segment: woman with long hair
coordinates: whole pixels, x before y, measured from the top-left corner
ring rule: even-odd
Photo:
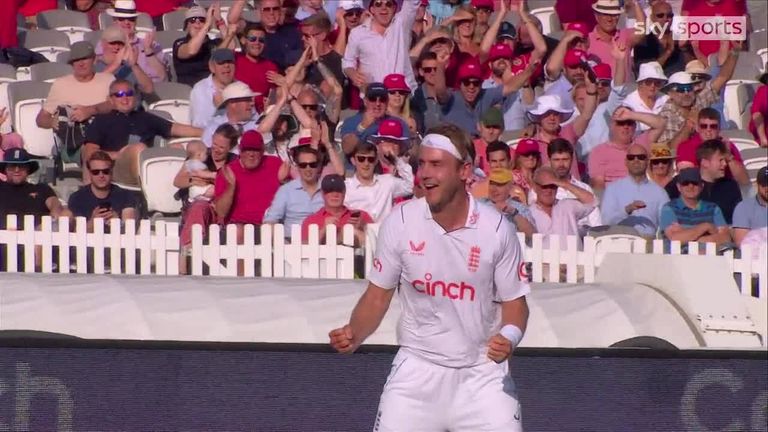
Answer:
[[[515,150],[514,167],[512,171],[513,179],[513,183],[523,189],[524,195],[527,197],[533,186],[533,175],[536,169],[541,166],[542,160],[540,150],[542,143],[535,139],[527,138],[518,142]]]
[[[407,83],[404,75],[400,74],[389,74],[384,79],[383,83],[388,92],[388,98],[386,114],[395,117],[402,119],[408,126],[411,137],[417,137],[418,132],[417,128],[417,124],[414,117],[410,114],[410,100],[411,90]]]

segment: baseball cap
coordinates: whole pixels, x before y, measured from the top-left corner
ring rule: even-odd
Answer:
[[[564,65],[571,68],[578,67],[587,61],[587,53],[580,49],[571,49],[566,52],[564,59]]]
[[[373,82],[367,86],[365,94],[366,98],[371,98],[379,96],[388,96],[388,91],[384,84],[379,82]]]
[[[70,64],[78,60],[95,57],[95,53],[93,45],[87,41],[78,41],[71,45],[68,59],[68,63]]]
[[[504,127],[504,121],[502,112],[496,107],[491,107],[484,112],[481,118],[480,122],[485,126],[495,126],[500,127],[503,131]]]
[[[126,43],[127,39],[125,33],[121,29],[121,28],[116,25],[112,25],[103,31],[101,35],[101,39],[109,43],[114,42],[121,42]]]
[[[610,65],[606,63],[601,63],[594,66],[593,70],[598,81],[599,80],[612,80],[612,69]]]
[[[488,9],[494,10],[494,4],[493,0],[471,0],[471,6],[475,8],[490,8]]]
[[[567,24],[565,30],[568,31],[576,31],[582,34],[582,38],[588,38],[590,31],[589,26],[582,22],[572,22]]]
[[[234,51],[229,49],[223,48],[217,48],[212,52],[211,57],[211,61],[216,62],[214,63],[220,64],[228,62],[234,62],[235,60]]]
[[[242,136],[240,140],[239,147],[241,152],[247,150],[251,150],[264,151],[264,143],[262,135],[258,131],[254,130],[250,130],[245,132]]]
[[[465,62],[460,66],[458,71],[457,78],[460,81],[471,78],[478,79],[482,79],[483,77],[481,67],[479,63],[476,59],[472,59]]]
[[[677,183],[690,182],[695,182],[700,183],[702,180],[700,174],[699,168],[685,168],[678,173]]]
[[[508,45],[503,43],[499,43],[492,46],[489,52],[488,57],[488,61],[492,62],[499,59],[510,59],[513,57],[513,53],[512,48]]]
[[[768,186],[768,166],[759,169],[756,180],[757,184],[761,186]]]
[[[335,192],[339,192],[343,193],[346,189],[345,181],[344,177],[338,174],[329,174],[324,176],[321,182],[321,189],[324,193]]]
[[[501,168],[497,168],[490,171],[489,177],[489,181],[494,183],[503,184],[509,183],[512,179],[512,171],[508,169]]]
[[[541,153],[540,141],[535,139],[530,138],[526,138],[518,142],[515,148],[515,154],[520,155],[534,153]]]
[[[410,91],[410,89],[406,82],[405,76],[401,74],[390,74],[385,77],[383,83],[384,87],[389,91],[402,90],[406,91]]]
[[[408,136],[405,136],[402,122],[400,120],[392,118],[387,118],[380,122],[377,133],[371,136],[368,140],[375,143],[382,140],[404,142],[408,140]]]
[[[497,34],[497,39],[506,38],[515,39],[516,35],[516,29],[512,23],[504,21],[501,25]]]
[[[199,6],[193,6],[186,11],[185,16],[185,20],[189,20],[189,19],[198,17],[207,18],[207,15],[205,9]]]

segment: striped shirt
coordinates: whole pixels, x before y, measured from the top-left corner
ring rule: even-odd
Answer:
[[[665,204],[662,208],[660,219],[660,226],[662,233],[670,226],[676,223],[687,229],[703,223],[711,223],[719,228],[727,225],[721,210],[717,205],[711,202],[700,200],[695,208],[691,208],[686,205],[680,197]]]

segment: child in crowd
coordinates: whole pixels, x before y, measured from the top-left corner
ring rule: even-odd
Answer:
[[[198,171],[209,171],[205,163],[208,157],[207,147],[200,141],[192,141],[187,146],[187,159],[185,163],[185,167],[188,173],[193,174]],[[199,200],[210,201],[214,195],[214,186],[210,184],[203,186],[193,185],[189,187],[189,202],[193,202]]]

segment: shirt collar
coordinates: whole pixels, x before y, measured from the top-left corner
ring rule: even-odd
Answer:
[[[477,203],[475,199],[471,194],[467,194],[469,200],[469,204],[467,218],[464,225],[464,228],[477,228],[480,216],[479,209]],[[425,219],[430,220],[434,220],[426,200],[424,198],[424,215]]]

